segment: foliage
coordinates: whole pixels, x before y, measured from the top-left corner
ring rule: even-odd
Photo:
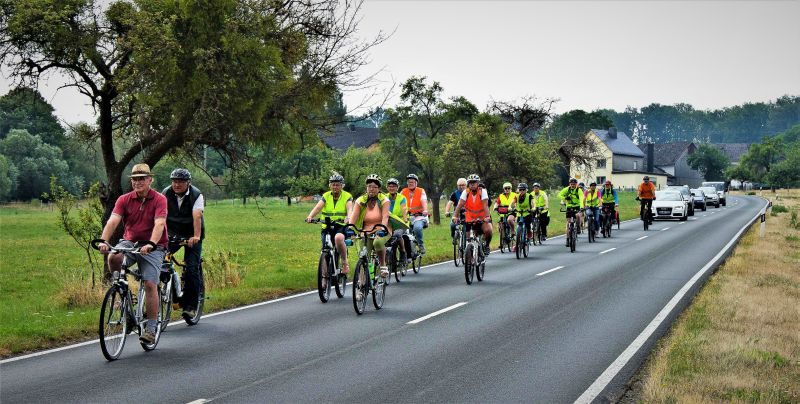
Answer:
[[[783,187],[800,186],[800,123],[783,132],[771,137],[764,137],[760,143],[755,143],[750,146],[747,153],[742,157],[739,165],[730,169],[726,173],[729,178],[758,182],[764,182],[772,186]]]
[[[16,189],[17,175],[16,167],[10,162],[6,156],[0,154],[0,201],[5,201],[10,199]]]
[[[17,87],[0,98],[0,139],[5,138],[12,129],[23,129],[34,135],[41,136],[42,142],[63,148],[66,142],[64,130],[53,113],[54,109],[41,95],[37,90],[25,87]]]
[[[90,270],[93,289],[96,284],[95,272],[98,268],[102,268],[102,263],[98,263],[92,251],[91,241],[99,236],[103,231],[102,219],[104,209],[98,197],[100,183],[94,183],[85,195],[85,202],[79,203],[78,199],[58,184],[55,175],[50,180],[50,193],[45,197],[55,203],[58,213],[58,226],[66,232],[85,253]]]
[[[580,109],[570,111],[564,114],[556,116],[552,124],[547,130],[548,136],[553,139],[562,140],[579,139],[592,129],[606,129],[613,126],[613,122],[608,117],[602,113],[597,111],[588,113]]]
[[[536,135],[552,118],[552,111],[554,104],[559,100],[550,98],[540,101],[534,96],[527,96],[516,102],[496,101],[492,101],[487,108],[487,112],[497,116],[507,125],[507,129],[522,135],[525,140],[533,141]]]
[[[6,138],[0,140],[0,151],[16,169],[16,187],[12,199],[25,200],[39,197],[49,189],[49,178],[57,175],[60,179],[59,183],[72,192],[80,188],[74,177],[69,174],[69,167],[63,159],[61,150],[56,146],[43,143],[41,137],[37,135],[32,135],[26,130],[12,129]]]
[[[708,144],[701,144],[694,153],[688,156],[687,162],[693,169],[698,170],[707,181],[721,181],[725,179],[724,172],[729,164],[728,158],[717,148]]]
[[[357,148],[351,146],[345,153],[335,157],[332,161],[325,165],[324,189],[327,189],[327,176],[334,171],[339,172],[345,179],[346,189],[355,196],[359,195],[365,192],[365,186],[364,181],[367,175],[374,173],[378,174],[383,179],[384,183],[389,177],[398,177],[398,172],[391,164],[390,160],[386,154],[378,149],[373,151]]]

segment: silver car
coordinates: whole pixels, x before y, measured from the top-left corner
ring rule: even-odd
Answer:
[[[700,187],[699,189],[705,193],[706,197],[706,201],[707,205],[714,205],[716,209],[720,207],[720,199],[718,193],[714,187]]]

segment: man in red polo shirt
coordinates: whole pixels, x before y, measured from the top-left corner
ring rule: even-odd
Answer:
[[[132,183],[133,191],[118,198],[112,213],[105,226],[101,238],[108,241],[121,221],[124,225],[124,234],[117,247],[129,248],[134,246],[134,242],[151,241],[157,247],[147,244],[140,248],[141,254],[128,254],[129,259],[136,261],[145,282],[145,292],[147,321],[146,330],[139,338],[143,342],[151,345],[155,340],[159,304],[157,286],[161,265],[164,258],[168,240],[166,231],[167,203],[166,197],[151,188],[152,178],[148,164],[138,164],[133,167],[130,177]],[[108,256],[109,268],[113,271],[120,271],[124,255],[115,253]],[[99,246],[100,251],[106,254],[110,251],[108,244],[102,242]]]

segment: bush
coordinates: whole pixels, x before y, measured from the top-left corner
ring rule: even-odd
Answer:
[[[749,191],[748,193],[747,191],[747,195],[755,195],[757,194],[753,191]]]
[[[772,213],[776,213],[774,214],[781,213],[785,213],[789,211],[785,206],[781,205],[773,205],[772,209]]]

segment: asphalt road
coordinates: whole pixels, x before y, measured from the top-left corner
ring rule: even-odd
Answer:
[[[369,302],[367,313],[357,317],[353,311],[349,284],[346,297],[322,305],[315,292],[205,318],[196,327],[170,326],[154,352],[143,352],[132,334],[119,361],[105,362],[97,343],[0,363],[0,401],[7,403],[34,402],[149,402],[186,403],[201,399],[222,402],[380,402],[569,402],[617,397],[656,341],[696,291],[696,284],[635,354],[608,377],[609,383],[594,384],[691,278],[710,261],[720,262],[719,252],[765,204],[756,197],[731,197],[727,207],[699,212],[687,222],[658,222],[645,233],[639,221],[626,222],[608,238],[590,245],[582,234],[575,253],[569,252],[560,236],[532,249],[532,257],[519,261],[511,254],[491,253],[487,265],[485,281],[466,286],[462,270],[449,263],[428,267],[389,286],[384,310],[376,311]],[[445,308],[452,309],[415,323],[409,323]],[[592,385],[596,393],[583,395]]]

